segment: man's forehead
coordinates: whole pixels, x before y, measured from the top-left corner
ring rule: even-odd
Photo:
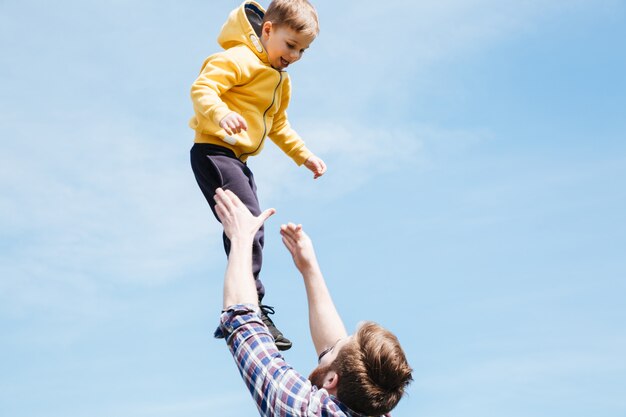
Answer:
[[[319,364],[325,356],[326,357],[334,359],[342,348],[351,341],[354,335],[352,335],[339,339],[331,346],[324,350],[320,355],[318,359]],[[332,362],[332,360],[329,361]]]

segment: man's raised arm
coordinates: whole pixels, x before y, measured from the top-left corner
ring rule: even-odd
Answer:
[[[328,348],[332,346],[339,340],[347,337],[347,333],[342,320],[337,311],[320,269],[311,240],[302,229],[302,225],[289,224],[281,226],[281,233],[283,242],[293,257],[294,262],[304,279],[309,309],[309,322],[312,339],[318,355]]]
[[[267,209],[257,217],[253,216],[244,204],[231,191],[218,188],[214,197],[216,202],[215,210],[224,228],[224,232],[231,242],[231,247],[224,282],[223,307],[224,309],[237,304],[247,304],[258,305],[258,297],[252,273],[252,245],[254,236],[265,220],[275,213],[274,209]]]

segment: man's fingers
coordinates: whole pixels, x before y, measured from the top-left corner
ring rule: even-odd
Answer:
[[[216,202],[220,202],[225,205],[226,205],[231,201],[229,197],[227,195],[225,190],[221,188],[217,188],[215,193],[214,198]]]
[[[299,234],[300,233],[302,229],[302,225],[301,224],[297,224],[291,223],[289,224],[291,229],[295,234]]]
[[[281,235],[286,236],[293,240],[294,245],[296,242],[302,234],[302,225],[300,224],[297,225],[293,223],[287,223],[289,224],[284,225],[286,224],[281,225]]]
[[[213,197],[217,204],[218,203],[223,203],[224,201],[224,190],[221,188],[217,188],[215,193],[214,197]]]
[[[289,251],[289,252],[293,254],[295,249],[295,244],[292,239],[291,239],[283,234],[282,239],[283,243],[285,246]]]
[[[290,229],[288,225],[283,224],[282,226],[281,224],[280,232],[282,236],[286,236],[290,238],[293,238],[293,234],[294,234],[293,230]]]
[[[217,203],[221,203],[226,213],[230,213],[239,205],[236,203],[242,204],[236,195],[229,190],[224,190],[221,188],[217,188],[214,198]]]
[[[238,207],[242,205],[244,205],[243,204],[237,195],[233,193],[233,192],[229,190],[225,190],[224,193],[226,197],[234,206]]]
[[[288,225],[289,229],[292,230],[293,233],[296,234],[302,229],[302,225],[300,224],[295,224],[290,222]]]
[[[215,210],[220,222],[224,222],[223,221],[228,214],[224,207],[221,203],[217,203],[215,206]]]
[[[260,214],[257,218],[258,222],[257,225],[256,230],[259,230],[267,219],[273,215],[275,214],[276,210],[272,208],[268,209],[267,209]]]
[[[231,208],[236,207],[238,208],[244,205],[237,195],[230,190],[226,189],[218,188],[216,191],[216,201],[222,201],[226,208],[230,210]]]
[[[271,208],[269,209],[268,209],[263,212],[258,216],[261,221],[261,223],[263,223],[270,217],[276,213],[276,210],[272,208]]]

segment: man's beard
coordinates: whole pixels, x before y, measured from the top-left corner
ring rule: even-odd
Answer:
[[[324,379],[326,375],[331,369],[330,364],[325,366],[319,366],[314,369],[311,373],[308,378],[314,386],[315,386],[319,389],[323,388],[324,383]]]

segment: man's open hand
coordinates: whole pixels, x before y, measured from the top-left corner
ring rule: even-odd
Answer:
[[[312,268],[318,267],[317,261],[312,242],[308,235],[302,230],[302,225],[296,225],[292,223],[285,225],[281,225],[280,231],[284,245],[288,249],[292,256],[295,264],[299,271],[303,273]]]
[[[269,217],[275,213],[275,209],[268,209],[261,213],[258,217],[254,216],[235,194],[229,190],[225,190],[218,188],[214,197],[216,204],[215,209],[218,217],[224,228],[224,232],[230,240],[243,239],[252,239],[258,230]]]

